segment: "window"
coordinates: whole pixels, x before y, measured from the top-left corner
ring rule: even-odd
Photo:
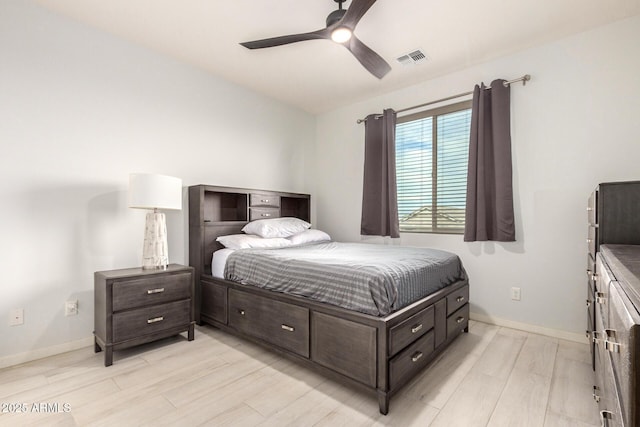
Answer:
[[[457,234],[464,233],[468,155],[471,117],[471,100],[398,118],[396,129],[396,166],[398,207],[400,231],[408,232],[446,233]]]

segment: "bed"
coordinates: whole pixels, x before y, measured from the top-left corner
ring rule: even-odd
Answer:
[[[461,333],[468,331],[469,297],[468,279],[457,256],[438,250],[367,244],[339,243],[324,239],[279,247],[224,247],[219,241],[224,236],[242,236],[242,230],[278,218],[297,218],[303,221],[310,220],[310,196],[303,194],[198,185],[189,188],[189,229],[190,263],[196,270],[196,321],[200,324],[208,324],[258,343],[336,379],[377,393],[380,413],[388,414],[390,398],[446,348]],[[419,265],[426,256],[435,266],[426,272]]]

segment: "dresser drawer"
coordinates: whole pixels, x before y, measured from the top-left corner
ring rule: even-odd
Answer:
[[[595,191],[593,192],[592,192],[588,200],[587,211],[587,218],[588,222],[587,223],[591,225],[596,225],[597,223],[597,213],[596,204],[597,192]]]
[[[254,336],[263,340],[309,358],[309,311],[305,308],[290,304],[265,298],[233,289],[230,289],[228,295],[229,306],[228,319],[230,326],[246,334]]]
[[[595,256],[594,258],[591,254],[587,254],[587,267],[586,271],[588,280],[593,293],[594,292],[595,294],[595,287],[596,271]]]
[[[640,421],[640,394],[637,389],[637,384],[640,384],[640,330],[640,317],[635,308],[627,298],[625,293],[619,286],[618,282],[613,281],[610,285],[609,292],[609,329],[605,329],[602,335],[604,341],[604,349],[609,352],[619,392],[620,405],[623,410],[623,417],[628,425],[638,425]]]
[[[112,290],[113,294],[113,306],[112,308],[114,312],[122,310],[189,298],[191,294],[191,284],[192,276],[189,272],[179,274],[152,276],[134,279],[135,280],[122,280],[114,281]]]
[[[250,196],[250,206],[253,207],[259,206],[276,207],[280,207],[280,196],[264,193],[252,193]]]
[[[589,254],[595,257],[597,248],[596,249],[597,235],[598,231],[597,227],[589,225],[588,229],[587,246]]]
[[[609,299],[610,285],[613,277],[608,267],[602,261],[600,252],[597,257],[597,266],[596,264],[597,277],[595,298],[595,306],[596,318],[600,318],[603,323],[603,329],[609,328]]]
[[[465,284],[465,286],[452,293],[447,296],[447,316],[451,315],[454,312],[467,303],[469,299],[469,286]]]
[[[163,330],[182,327],[187,328],[191,321],[191,300],[183,300],[174,302],[117,313],[113,314],[113,341],[118,342],[125,341],[129,339],[137,338]]]
[[[276,218],[280,216],[279,208],[275,208],[263,207],[258,208],[250,207],[250,221],[261,219]]]
[[[460,308],[455,312],[447,318],[447,338],[448,338],[459,333],[463,330],[468,327],[469,311],[469,305],[465,304],[464,306]]]
[[[409,344],[432,329],[434,325],[434,307],[430,306],[410,317],[401,323],[391,328],[389,334],[389,355],[393,356]]]
[[[435,348],[434,332],[432,329],[392,359],[390,363],[389,372],[389,379],[391,391],[403,384],[424,368],[429,361],[429,357]]]

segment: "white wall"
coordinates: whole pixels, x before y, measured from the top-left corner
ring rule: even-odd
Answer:
[[[459,254],[470,275],[472,310],[478,318],[492,317],[499,321],[515,322],[572,334],[576,337],[583,335],[586,323],[586,199],[598,182],[640,179],[640,118],[640,58],[637,43],[640,38],[640,16],[630,19],[467,69],[402,90],[324,114],[318,117],[314,176],[318,226],[338,240],[359,241],[362,177],[364,126],[356,124],[357,119],[389,107],[399,109],[471,90],[478,81],[489,83],[496,78],[514,78],[529,72],[533,80],[524,87],[517,85],[512,88],[512,133],[517,243],[465,243],[457,235],[402,234],[399,244],[438,247]],[[509,290],[512,286],[522,287],[521,302],[510,301]]]
[[[140,265],[145,211],[126,208],[128,174],[132,172],[162,173],[183,178],[183,185],[207,184],[306,192],[304,164],[315,137],[315,117],[233,85],[195,69],[54,14],[27,1],[0,1],[0,269],[0,366],[45,353],[52,347],[62,350],[77,343],[86,343],[93,331],[93,271]],[[170,262],[188,263],[187,203],[184,211],[168,214]],[[8,315],[11,308],[24,308],[25,325],[8,327]],[[63,303],[70,299],[79,299],[79,316],[63,317]]]

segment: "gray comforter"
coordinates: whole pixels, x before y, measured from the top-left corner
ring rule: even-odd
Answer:
[[[460,260],[455,254],[435,249],[353,243],[324,242],[305,245],[273,249],[247,249],[237,250],[229,256],[225,269],[225,278],[238,282],[267,289],[306,297],[345,308],[377,316],[384,316],[455,282],[467,277]]]

